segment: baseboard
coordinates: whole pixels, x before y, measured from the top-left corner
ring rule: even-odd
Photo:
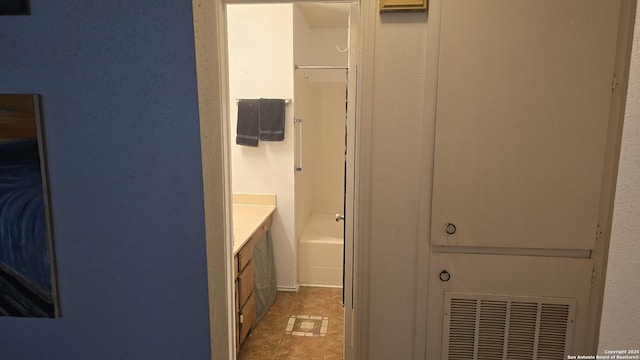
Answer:
[[[300,285],[296,285],[294,286],[277,286],[277,290],[279,291],[296,292],[299,290]]]
[[[299,284],[299,287],[312,287],[331,288],[343,288],[343,286],[337,285],[333,285],[315,284]]]

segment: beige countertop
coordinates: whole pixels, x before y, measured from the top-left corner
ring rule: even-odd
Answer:
[[[265,194],[233,194],[233,233],[234,237],[233,250],[235,255],[251,237],[262,223],[276,210],[276,196]]]

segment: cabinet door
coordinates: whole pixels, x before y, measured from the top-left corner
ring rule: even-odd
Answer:
[[[609,113],[620,0],[559,0],[543,2],[527,0],[442,1],[442,20],[439,67],[432,217],[432,244],[437,245],[487,247],[565,249],[590,249],[594,246]],[[455,233],[449,236],[444,229],[447,223],[455,224]]]
[[[256,315],[255,302],[255,298],[252,292],[247,302],[243,306],[241,310],[241,320],[239,330],[239,342],[243,343],[255,321]]]
[[[593,260],[587,259],[548,258],[535,256],[523,256],[433,253],[430,259],[429,268],[430,279],[429,290],[427,344],[428,359],[567,359],[564,355],[589,353],[589,343],[586,339]],[[474,306],[470,309],[461,308],[468,316],[457,316],[458,329],[447,328],[453,319],[452,309],[447,309],[447,295],[466,294],[462,297],[481,299],[486,296],[511,300],[531,304],[534,297],[542,303],[548,303],[553,298],[575,303],[569,323],[563,321],[560,313],[550,319],[555,325],[546,327],[544,315],[537,318],[537,310],[516,316],[512,311],[510,315],[502,309],[489,307],[487,313],[480,309],[476,320]],[[513,320],[504,322],[499,319],[500,312]],[[458,335],[455,342],[446,342],[455,331]],[[448,273],[448,281],[439,281],[444,271]],[[536,335],[545,327],[555,331],[545,331],[542,337]],[[531,297],[526,302],[517,297]],[[450,355],[441,357],[441,352]],[[474,348],[478,354],[474,358]]]
[[[253,292],[254,288],[255,282],[254,261],[250,261],[249,263],[241,273],[238,278],[239,288],[239,292],[238,296],[239,300],[239,305],[242,307]]]

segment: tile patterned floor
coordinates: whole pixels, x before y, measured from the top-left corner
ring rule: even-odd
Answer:
[[[275,303],[245,341],[238,356],[238,360],[269,360],[278,359],[301,360],[343,360],[344,313],[341,303],[342,289],[334,288],[301,287],[298,292],[278,292]],[[297,325],[304,327],[308,333],[322,332],[322,321],[328,318],[328,323],[325,336],[313,336],[314,334],[303,336],[293,335],[291,329],[287,335],[287,330],[290,320],[294,316],[301,316],[301,322],[296,321]],[[320,330],[311,327],[310,323],[304,323],[304,316],[309,316],[309,320],[320,320]]]

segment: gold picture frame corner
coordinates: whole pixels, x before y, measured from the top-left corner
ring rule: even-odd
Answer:
[[[427,11],[428,5],[428,0],[380,0],[379,4],[381,13],[386,12],[411,11]]]

